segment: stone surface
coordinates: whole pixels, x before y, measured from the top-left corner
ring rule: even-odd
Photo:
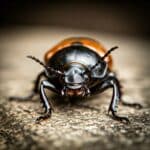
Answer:
[[[33,149],[52,149],[57,150],[78,149],[88,149],[97,150],[114,149],[118,150],[122,149],[135,150],[133,149],[148,150],[150,145],[150,100],[149,102],[150,95],[149,91],[150,87],[150,72],[149,68],[150,62],[149,58],[150,54],[149,49],[150,45],[148,40],[130,37],[126,37],[92,32],[50,28],[40,27],[36,28],[26,27],[17,27],[19,28],[6,29],[0,30],[0,49],[1,53],[0,57],[1,79],[0,94],[1,92],[0,109],[0,149]],[[78,100],[73,106],[65,102],[61,102],[61,98],[49,92],[49,100],[51,97],[55,107],[55,111],[50,119],[47,120],[40,123],[36,123],[35,120],[40,114],[42,110],[41,104],[38,96],[32,100],[20,102],[16,101],[8,101],[7,98],[13,95],[26,95],[32,87],[32,81],[40,70],[43,69],[39,65],[25,58],[26,55],[33,55],[41,59],[46,50],[56,43],[64,38],[72,36],[81,36],[79,35],[92,37],[100,41],[108,48],[117,45],[121,48],[113,52],[115,68],[124,88],[124,94],[123,98],[127,101],[132,102],[138,102],[145,106],[140,110],[119,105],[118,114],[128,116],[131,122],[129,125],[115,121],[106,113],[110,102],[112,92],[109,90],[104,93],[88,99]]]

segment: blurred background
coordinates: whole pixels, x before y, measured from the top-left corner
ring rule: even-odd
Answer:
[[[150,29],[150,2],[148,1],[137,0],[137,1],[109,0],[92,0],[90,1],[84,0],[29,0],[0,0],[0,11],[1,23],[0,21],[1,28],[6,27],[22,26],[49,26],[80,29],[89,30],[94,30],[98,32],[102,31],[103,32],[110,32],[115,34],[149,37]]]
[[[0,0],[0,80],[1,84],[0,89],[0,121],[0,139],[0,149],[57,149],[92,149],[98,150],[101,149],[131,150],[135,149],[144,150],[149,150],[150,144],[150,133],[149,124],[150,112],[148,107],[150,106],[150,77],[150,57],[150,2],[145,0],[134,1],[124,0],[49,0]],[[123,98],[129,102],[137,102],[147,106],[140,110],[120,106],[118,113],[124,116],[128,115],[132,123],[128,125],[115,122],[111,117],[107,115],[107,110],[110,103],[111,95],[111,90],[86,102],[86,105],[98,108],[98,113],[89,109],[82,109],[79,107],[69,107],[68,105],[56,107],[56,112],[53,113],[52,118],[40,124],[35,124],[35,120],[42,109],[39,103],[39,97],[36,101],[30,101],[21,103],[14,101],[10,102],[5,98],[16,95],[19,96],[27,95],[30,91],[32,87],[32,82],[36,76],[43,68],[25,57],[28,55],[32,55],[42,60],[45,52],[60,41],[71,36],[87,36],[99,41],[108,49],[116,45],[120,47],[113,54],[115,70],[123,87]]]
[[[127,78],[129,81],[129,76],[136,80],[140,77],[149,76],[149,67],[150,63],[149,59],[150,37],[150,1],[140,1],[107,0],[109,1],[101,0],[92,0],[90,1],[84,0],[16,0],[0,0],[0,49],[1,53],[0,58],[0,68],[3,69],[1,79],[7,71],[16,71],[16,74],[11,75],[12,81],[19,74],[27,79],[39,72],[39,66],[30,61],[25,58],[26,55],[33,55],[42,60],[45,52],[54,45],[65,38],[76,36],[85,36],[90,37],[99,41],[108,49],[113,46],[117,45],[119,48],[113,55],[116,69],[119,73],[120,77]],[[35,69],[33,72],[25,73],[29,71],[29,65],[34,65],[30,67]]]

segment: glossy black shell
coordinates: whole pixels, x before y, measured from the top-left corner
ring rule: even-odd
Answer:
[[[69,46],[71,47],[67,47],[55,53],[52,57],[48,62],[48,66],[52,66],[53,68],[57,70],[57,69],[62,70],[66,64],[73,62],[81,63],[82,64],[87,67],[90,67],[94,65],[99,61],[97,60],[101,60],[101,57],[96,53],[90,49],[86,47],[82,46]]]
[[[69,64],[74,63],[78,63],[82,64],[85,68],[90,70],[91,66],[92,67],[99,61],[103,62],[102,58],[95,52],[92,50],[88,48],[81,45],[77,46],[70,46],[62,49],[54,54],[48,61],[46,65],[49,66],[53,67],[56,70],[64,71],[65,67]],[[63,86],[59,79],[59,76],[53,75],[51,75],[49,79],[51,83],[52,83],[58,88],[62,88]],[[91,86],[95,83],[98,81],[96,80],[91,79]]]

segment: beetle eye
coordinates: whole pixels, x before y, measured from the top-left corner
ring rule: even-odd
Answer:
[[[105,63],[101,63],[103,62],[100,63],[93,68],[91,72],[91,76],[95,78],[103,78],[105,76],[107,69],[107,64]]]

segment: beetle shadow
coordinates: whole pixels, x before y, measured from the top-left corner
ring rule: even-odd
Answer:
[[[95,96],[87,97],[63,97],[55,94],[51,94],[50,96],[53,102],[56,107],[65,107],[69,106],[70,107],[75,107],[80,108],[93,110],[98,112],[101,110],[95,107],[89,105],[91,104],[89,104],[85,103],[92,100],[93,100]]]
[[[49,101],[52,101],[52,105],[53,104],[55,108],[61,108],[59,109],[64,108],[66,109],[71,108],[80,108],[87,109],[99,112],[100,110],[100,108],[96,108],[94,105],[94,107],[90,105],[89,101],[92,101],[99,98],[100,95],[96,95],[88,97],[63,97],[58,95],[54,93],[47,93],[47,94]],[[21,97],[12,98],[14,99],[12,101],[9,96],[7,99],[10,101],[24,102],[28,102],[39,103],[40,97],[39,95],[35,95],[33,98],[29,98],[27,99],[24,97],[22,97],[22,99],[20,99]]]

